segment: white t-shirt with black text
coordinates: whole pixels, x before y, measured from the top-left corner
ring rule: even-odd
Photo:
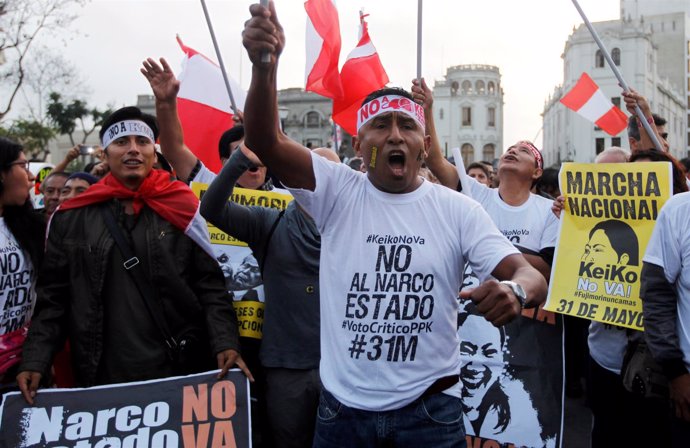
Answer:
[[[31,261],[28,256],[19,246],[15,238],[8,228],[4,219],[0,216],[0,342],[3,336],[16,331],[27,325],[31,318],[36,301],[35,283],[36,279]]]
[[[467,260],[482,279],[488,277],[501,260],[517,251],[500,233],[478,203],[447,188],[424,181],[414,192],[403,194],[391,194],[380,191],[368,180],[367,175],[312,154],[313,169],[316,182],[315,191],[290,189],[298,202],[314,218],[322,238],[320,276],[321,306],[321,377],[324,387],[346,406],[372,411],[397,409],[415,400],[436,380],[442,377],[459,374],[460,364],[457,330],[457,292],[460,286],[463,266]],[[459,387],[454,390],[459,398]]]
[[[511,243],[522,252],[526,254],[538,255],[542,250],[555,247],[557,242],[559,222],[551,210],[552,201],[532,193],[526,202],[518,206],[513,206],[506,203],[500,197],[499,190],[490,188],[467,176],[470,197],[480,203],[491,218],[496,226]],[[472,273],[471,269],[467,266],[462,288],[478,286],[477,278]]]
[[[686,368],[690,369],[690,262],[690,233],[687,229],[690,218],[690,192],[686,192],[675,195],[665,203],[659,214],[644,256],[643,261],[663,268],[667,281],[676,288],[678,300],[677,308],[676,331]]]

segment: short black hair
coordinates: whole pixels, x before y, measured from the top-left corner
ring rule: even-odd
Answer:
[[[244,125],[238,124],[232,128],[225,131],[220,138],[218,147],[219,155],[221,159],[227,159],[230,157],[231,149],[234,149],[229,147],[230,143],[240,140],[244,138]]]
[[[628,118],[628,126],[627,128],[628,136],[638,142],[641,138],[636,115],[633,115]],[[665,119],[654,113],[652,114],[654,123],[657,127],[666,125],[667,121]]]
[[[152,115],[144,113],[138,108],[134,106],[128,106],[119,109],[110,114],[104,121],[99,132],[99,138],[103,141],[103,136],[107,129],[113,124],[125,120],[138,120],[143,122],[150,127],[154,134],[154,140],[158,140],[159,130],[158,123],[156,117]]]
[[[631,155],[629,162],[636,162],[641,159],[648,159],[653,162],[670,162],[672,169],[672,178],[673,194],[676,194],[688,191],[687,181],[683,167],[673,156],[668,153],[658,151],[654,149],[638,151]]]
[[[490,173],[486,165],[480,162],[472,162],[467,166],[466,171],[468,174],[471,169],[473,169],[477,168],[482,170],[489,179],[490,177]]]
[[[395,95],[402,96],[411,100],[411,101],[415,101],[411,94],[406,90],[399,87],[386,87],[372,92],[362,101],[361,106],[377,98],[388,95]]]

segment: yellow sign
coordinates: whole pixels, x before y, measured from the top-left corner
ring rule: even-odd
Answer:
[[[644,329],[640,294],[640,277],[643,256],[660,209],[672,193],[671,164],[666,162],[593,164],[564,163],[559,174],[561,191],[565,198],[565,208],[561,214],[559,236],[545,309],[551,311],[638,330]]]
[[[272,208],[284,210],[293,199],[292,195],[271,191],[253,190],[235,187],[233,191],[230,201],[245,206],[256,206]],[[212,244],[229,245],[247,247],[247,244],[223,232],[211,223],[207,222],[209,233],[209,237]],[[208,185],[203,183],[191,182],[191,189],[200,200],[208,189]]]
[[[264,303],[257,301],[234,301],[233,304],[237,317],[239,332],[240,336],[261,339],[262,337],[262,328],[264,317]]]
[[[217,261],[222,271],[226,282],[226,286],[233,296],[233,305],[236,311],[240,336],[250,338],[261,339],[264,314],[264,294],[259,265],[247,244],[225,233],[207,221],[209,235]],[[241,205],[267,207],[284,210],[293,198],[286,190],[276,191],[250,190],[242,188],[234,188],[230,201]],[[191,189],[200,200],[208,188],[207,184],[192,182]]]

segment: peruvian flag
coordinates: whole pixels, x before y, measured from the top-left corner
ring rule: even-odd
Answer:
[[[305,90],[314,92],[322,96],[332,99],[342,97],[343,91],[338,70],[341,45],[341,39],[338,13],[335,5],[332,0],[307,0],[304,5],[307,14]]]
[[[230,101],[220,67],[204,55],[191,48],[184,45],[178,35],[177,40],[185,56],[182,62],[182,70],[178,77],[180,81],[180,89],[178,95],[178,111],[184,134],[184,140],[186,145],[202,162],[207,168],[216,173],[220,170],[221,166],[218,150],[218,145],[221,135],[235,124],[232,119],[233,114]],[[230,84],[235,102],[238,110],[243,110],[246,98],[246,94],[234,80],[230,78]]]
[[[381,88],[390,81],[382,65],[376,49],[371,41],[365,19],[366,15],[360,12],[360,39],[358,45],[349,55],[341,70],[340,76],[343,88],[343,98],[334,99],[332,119],[351,135],[356,135],[357,112],[364,98],[372,92]]]
[[[564,105],[595,124],[610,135],[615,136],[627,128],[627,116],[617,106],[613,105],[587,73],[583,73],[579,80],[575,85],[560,101]]]

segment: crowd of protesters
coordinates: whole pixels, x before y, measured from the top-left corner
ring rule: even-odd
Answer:
[[[558,222],[565,200],[558,190],[558,168],[545,167],[540,151],[531,141],[517,141],[496,161],[472,162],[461,172],[442,156],[433,118],[433,95],[424,80],[414,80],[410,91],[389,87],[371,93],[363,102],[354,145],[358,156],[343,164],[331,149],[304,147],[281,132],[277,111],[276,74],[285,39],[272,2],[268,9],[254,4],[242,38],[254,68],[244,112],[219,141],[220,173],[213,173],[186,147],[176,105],[179,83],[165,60],[146,59],[141,70],[155,95],[156,117],[127,106],[112,113],[102,124],[97,161],[78,172],[66,172],[81,150],[73,147],[40,185],[45,207],[35,211],[28,196],[35,180],[20,144],[0,137],[0,252],[3,280],[3,316],[0,322],[0,392],[20,391],[30,405],[43,387],[85,387],[153,379],[219,369],[218,379],[237,366],[251,379],[253,439],[258,447],[465,446],[464,413],[484,413],[458,378],[464,359],[458,329],[458,301],[467,302],[472,314],[500,327],[545,301],[558,237]],[[690,217],[687,165],[656,149],[633,113],[629,123],[630,149],[610,148],[598,155],[595,163],[671,162],[674,197],[661,212],[641,274],[646,333],[573,318],[566,333],[566,390],[575,397],[585,390],[593,415],[592,446],[688,446],[690,442],[690,269],[690,239],[683,233]],[[418,314],[405,318],[421,324],[431,317],[435,330],[414,337],[415,350],[407,362],[392,362],[373,350],[357,352],[347,325],[370,321],[376,302],[364,293],[364,277],[373,278],[387,259],[371,235],[404,235],[419,243],[388,261],[399,271],[431,277],[429,317]],[[240,337],[231,292],[218,261],[223,256],[210,244],[205,220],[248,245],[265,289],[263,340]],[[666,398],[642,399],[623,387],[621,371],[625,352],[645,338],[648,348],[670,381]],[[296,198],[284,211],[228,202],[235,187],[264,191],[285,188]],[[639,105],[657,137],[668,151],[663,118],[653,114],[645,98],[632,91],[623,94],[629,112]],[[522,241],[511,242],[501,232],[518,221],[527,230]],[[190,191],[190,181],[210,184],[201,201]],[[412,102],[411,110],[390,105]]]

